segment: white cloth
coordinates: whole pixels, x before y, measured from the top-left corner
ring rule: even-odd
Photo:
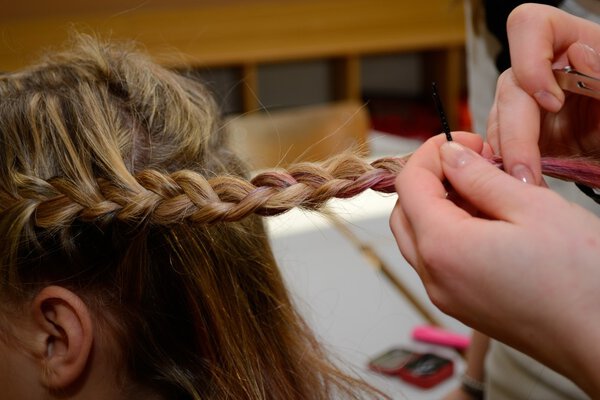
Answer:
[[[589,398],[569,380],[520,352],[499,342],[491,341],[491,346],[488,352],[485,365],[486,377],[486,400],[515,400],[519,399],[536,400],[584,400]]]

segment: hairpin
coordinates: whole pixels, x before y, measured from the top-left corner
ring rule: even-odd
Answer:
[[[445,134],[447,141],[451,141],[453,140],[450,129],[445,112],[444,111],[443,105],[437,91],[437,87],[436,82],[432,82],[432,95],[442,126],[443,131]]]

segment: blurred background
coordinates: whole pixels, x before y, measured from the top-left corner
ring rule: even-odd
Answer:
[[[9,72],[28,65],[45,52],[60,47],[73,31],[92,33],[111,40],[133,40],[164,66],[200,77],[216,96],[231,134],[230,143],[256,169],[279,166],[300,160],[319,160],[348,149],[373,157],[400,155],[414,150],[422,140],[442,130],[431,99],[431,81],[436,81],[453,129],[470,129],[470,119],[466,104],[464,3],[459,0],[195,0],[114,0],[92,1],[64,0],[4,1],[0,15],[0,71]],[[342,224],[337,226],[321,216],[296,211],[268,220],[274,250],[298,305],[330,350],[340,358],[341,364],[366,377],[395,398],[438,399],[456,384],[463,364],[456,352],[445,353],[456,362],[454,377],[429,390],[420,389],[393,378],[384,378],[368,371],[367,362],[390,347],[416,346],[410,334],[413,327],[428,321],[381,270],[381,262],[441,324],[463,334],[469,329],[434,310],[412,268],[402,259],[389,230],[387,222],[395,197],[368,193],[354,200],[332,203]],[[371,257],[365,257],[364,246],[372,251]]]
[[[463,2],[458,0],[425,0],[417,2],[402,0],[222,0],[116,0],[94,1],[59,0],[53,1],[29,0],[4,3],[0,17],[0,71],[11,71],[29,64],[44,52],[60,46],[73,31],[83,31],[115,40],[135,40],[163,65],[197,74],[212,90],[227,116],[256,113],[249,121],[249,125],[236,123],[232,128],[243,136],[251,135],[253,142],[266,135],[265,143],[253,148],[272,146],[271,133],[260,129],[265,111],[273,112],[269,125],[280,133],[281,147],[266,154],[248,155],[259,168],[300,158],[319,159],[352,144],[368,152],[368,136],[371,129],[409,138],[424,139],[441,129],[431,106],[430,87],[432,79],[437,81],[453,129],[470,127],[465,105],[464,43],[465,39]],[[293,110],[301,111],[308,106],[321,115],[317,121],[305,121],[305,114],[299,112],[299,123]],[[335,140],[316,142],[325,136],[335,136]],[[279,111],[287,111],[279,119]],[[286,128],[294,131],[286,136]]]

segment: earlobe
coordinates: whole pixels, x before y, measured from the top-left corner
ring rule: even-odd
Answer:
[[[51,389],[65,389],[75,382],[84,372],[91,354],[93,339],[93,329],[90,312],[84,302],[74,293],[67,289],[57,286],[48,286],[41,290],[35,298],[32,304],[32,313],[35,321],[39,347],[38,356],[42,363],[41,374],[42,384]]]

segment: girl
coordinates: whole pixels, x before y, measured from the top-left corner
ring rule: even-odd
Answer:
[[[3,399],[71,398],[76,399],[323,399],[338,395],[353,397],[374,396],[377,392],[338,371],[329,361],[307,326],[293,307],[268,244],[260,218],[249,213],[277,213],[293,205],[283,199],[261,200],[264,190],[258,190],[239,204],[233,201],[247,189],[246,170],[226,147],[213,101],[201,84],[162,68],[129,49],[102,45],[88,37],[80,37],[72,51],[52,55],[35,67],[0,77],[0,378]],[[332,194],[323,193],[309,205],[314,208]]]

